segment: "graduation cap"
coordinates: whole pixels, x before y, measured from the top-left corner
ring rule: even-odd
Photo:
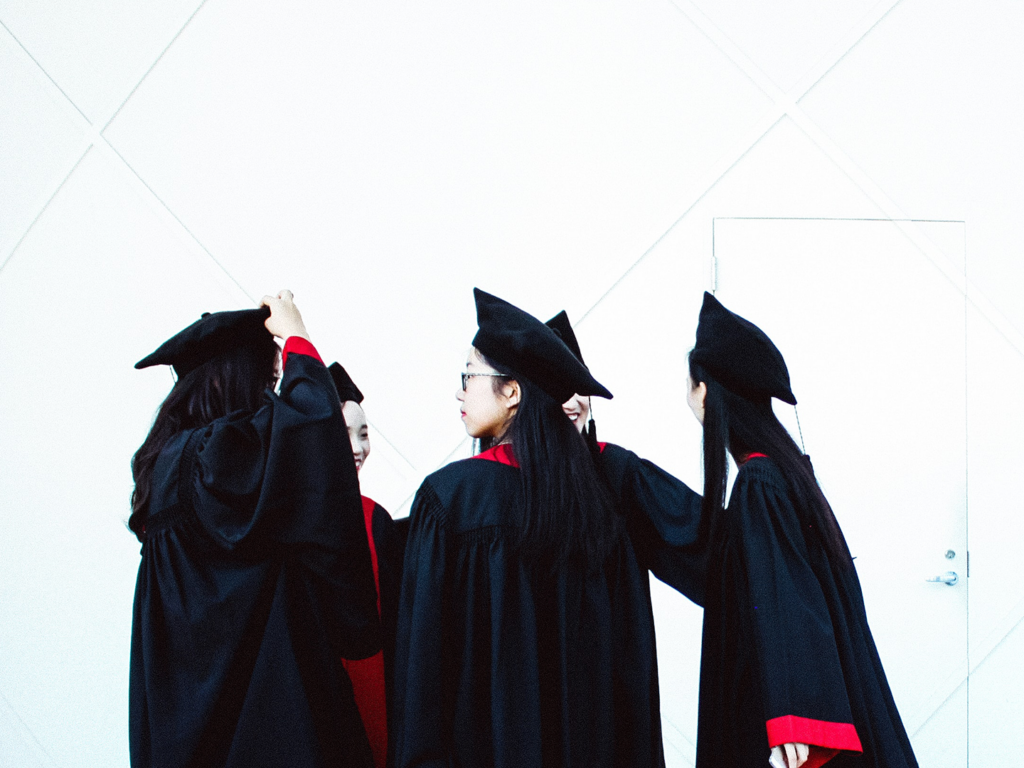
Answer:
[[[172,365],[179,379],[206,362],[225,352],[271,335],[263,323],[271,315],[269,306],[256,309],[203,313],[201,318],[163,343],[153,352],[135,364],[136,370],[156,365]]]
[[[542,389],[559,403],[563,403],[575,394],[596,395],[610,399],[613,395],[592,376],[587,368],[553,330],[531,315],[501,299],[474,287],[479,330],[473,340],[473,346],[493,361],[511,369]]]
[[[580,362],[585,364],[582,355],[577,339],[570,323],[566,312],[563,310],[549,320],[545,324],[555,332]]]
[[[548,320],[545,324],[552,329],[569,348],[580,362],[584,362],[578,342],[569,320],[566,312],[562,310],[555,316]],[[593,408],[591,404],[588,423],[582,433],[592,451],[596,455],[600,453],[600,448],[597,440],[596,425],[593,415]]]
[[[339,363],[335,362],[329,366],[328,370],[332,377],[341,402],[355,401],[358,405],[362,403],[364,397],[347,372]]]
[[[774,397],[792,405],[798,403],[791,390],[788,370],[781,353],[767,335],[755,325],[725,308],[714,296],[705,291],[696,334],[696,344],[691,354],[691,359],[706,369],[728,389],[751,399]]]

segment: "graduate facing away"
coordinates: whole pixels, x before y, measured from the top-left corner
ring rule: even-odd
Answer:
[[[663,766],[656,656],[647,570],[639,552],[653,552],[664,561],[689,558],[699,523],[700,497],[621,448],[594,455],[562,407],[575,396],[611,396],[556,334],[537,319],[491,294],[475,290],[478,328],[457,395],[468,434],[494,445],[479,456],[450,464],[426,478],[414,500],[405,559],[396,644],[394,746],[395,766],[485,766],[500,768]],[[647,519],[637,529],[651,547],[633,547],[631,517],[657,507],[659,526]],[[607,467],[596,462],[610,451],[618,457]]]
[[[313,766],[373,766],[371,750],[341,659],[369,658],[381,648],[377,596],[353,455],[334,382],[311,343],[289,291],[264,299],[262,309],[207,314],[137,364],[138,368],[161,364],[174,366],[178,378],[132,464],[135,482],[129,526],[143,544],[134,603],[130,679],[130,753],[132,768],[309,768]],[[285,339],[279,395],[273,392],[280,352],[271,334]]]
[[[796,405],[782,353],[758,327],[733,313],[706,292],[690,362],[688,402],[704,431],[704,517],[709,543],[701,665],[697,768],[743,768],[771,764],[784,768],[815,768],[828,762],[829,768],[914,768],[918,766],[892,696],[868,624],[859,582],[847,544],[810,464],[772,411],[772,397]],[[727,482],[727,450],[740,468],[727,507],[723,509]]]

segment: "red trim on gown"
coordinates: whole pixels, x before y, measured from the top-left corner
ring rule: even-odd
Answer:
[[[493,447],[474,456],[472,458],[492,461],[514,467],[518,468],[519,466],[514,456],[511,444],[507,443],[503,443]],[[607,444],[606,442],[599,442],[598,445],[601,451],[603,452]]]
[[[804,763],[804,768],[818,768],[843,751],[863,752],[862,745],[853,724],[822,721],[790,715],[770,719],[766,724],[769,748],[789,743],[803,743],[809,746],[808,760]],[[766,454],[754,452],[744,457],[743,464],[754,458],[769,458]]]
[[[285,342],[282,352],[282,369],[286,366],[288,355],[293,353],[306,355],[314,358],[323,364],[323,361],[316,349],[309,340],[298,336],[289,336]]]
[[[387,756],[387,726],[383,650],[373,656],[360,660],[341,660],[351,682],[354,696],[372,751],[375,768],[385,768]],[[377,606],[380,613],[380,591],[378,561],[372,530],[372,521],[376,502],[363,495],[362,503],[373,572],[377,591]]]
[[[790,743],[804,743],[810,746],[809,758],[803,765],[809,768],[817,768],[836,756],[841,751],[863,752],[862,746],[854,724],[822,721],[790,715],[769,719],[766,724],[769,747]]]
[[[506,443],[502,443],[491,448],[476,455],[472,458],[492,461],[506,465],[518,468],[519,466],[514,456],[511,444]]]

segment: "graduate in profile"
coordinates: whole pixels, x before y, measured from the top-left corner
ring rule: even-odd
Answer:
[[[661,499],[683,513],[674,540],[655,547],[664,554],[675,548],[684,555],[699,526],[700,498],[680,484],[658,483],[656,467],[645,470],[624,451],[607,479],[595,453],[562,408],[574,395],[612,397],[553,330],[529,314],[492,295],[475,290],[478,329],[457,396],[468,435],[492,445],[477,456],[448,465],[425,479],[412,505],[397,628],[393,741],[396,768],[454,765],[495,768],[659,768],[664,765],[653,623],[647,574],[630,537],[630,515],[620,506],[622,499],[650,498],[652,488],[667,488]]]
[[[133,613],[130,678],[130,757],[133,768],[307,768],[314,766],[373,767],[371,751],[341,659],[369,658],[381,648],[376,589],[353,454],[334,383],[310,340],[290,292],[264,298],[261,309],[206,314],[135,366],[171,365],[178,375],[131,467],[135,482],[129,526],[143,545]],[[279,357],[283,360],[279,395],[274,393]],[[282,356],[272,336],[286,339]]]
[[[780,351],[758,327],[731,312],[707,292],[700,314],[695,346],[689,357],[688,403],[704,429],[704,519],[709,541],[700,685],[696,768],[743,768],[769,764],[785,768],[815,768],[826,763],[837,768],[916,768],[917,763],[891,693],[868,624],[858,578],[845,539],[807,459],[772,412],[772,397],[796,405],[787,368]],[[733,457],[739,469],[726,509],[727,452]]]

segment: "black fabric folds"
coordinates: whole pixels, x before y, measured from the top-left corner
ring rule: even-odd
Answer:
[[[766,723],[777,718],[793,717],[835,724],[853,724],[864,752],[842,751],[827,764],[831,768],[915,768],[917,764],[895,705],[869,629],[861,591],[852,563],[830,563],[822,547],[805,535],[798,519],[792,492],[776,465],[769,458],[752,458],[739,471],[722,524],[717,526],[710,546],[702,648],[697,768],[730,768],[765,765],[770,751]]]
[[[397,621],[406,535],[408,531],[408,517],[395,521],[381,505],[375,504],[372,519],[372,531],[377,554],[380,591],[380,614],[383,639],[386,703],[389,735],[393,728],[395,649],[395,639],[397,632]],[[389,749],[388,765],[393,765],[393,752]]]
[[[130,673],[130,751],[132,768],[371,766],[369,748],[340,658],[364,658],[382,647],[376,595],[357,478],[346,428],[331,378],[318,359],[292,353],[284,371],[280,396],[267,392],[264,405],[253,415],[235,414],[171,440],[157,461],[135,596]]]
[[[700,536],[701,497],[684,483],[653,463],[622,447],[607,442],[601,450],[601,467],[620,510],[625,515],[630,538],[641,566],[698,605],[703,605],[706,576],[706,544]]]
[[[699,597],[700,586],[693,570],[671,560],[692,558],[699,519],[700,497],[626,450],[607,445],[608,475],[624,518],[622,535],[601,567],[586,571],[572,564],[554,567],[527,558],[516,546],[524,515],[518,468],[475,458],[451,464],[425,479],[414,501],[406,551],[396,644],[393,750],[398,768],[463,765],[499,768],[659,768],[664,767],[655,640],[646,562],[666,581]]]

